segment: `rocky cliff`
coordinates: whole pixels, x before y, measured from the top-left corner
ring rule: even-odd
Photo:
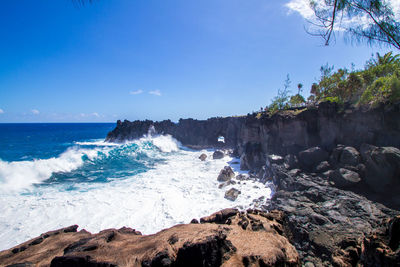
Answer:
[[[400,249],[398,241],[395,246],[389,246],[390,240],[400,240],[400,233],[389,229],[400,209],[400,138],[400,104],[366,109],[360,108],[340,107],[333,103],[322,103],[316,108],[287,110],[273,115],[266,114],[250,115],[243,117],[215,118],[204,121],[190,120],[181,120],[176,124],[169,121],[157,122],[147,121],[119,122],[116,128],[106,138],[110,141],[122,141],[143,136],[152,124],[158,133],[170,134],[187,146],[231,148],[241,160],[241,168],[249,170],[263,181],[272,180],[275,186],[275,194],[263,209],[284,211],[285,219],[283,223],[288,238],[298,251],[302,262],[308,266],[400,266]],[[225,136],[225,144],[216,142],[219,136]]]
[[[321,103],[318,107],[285,111],[271,116],[267,114],[250,115],[242,117],[216,118],[202,121],[189,119],[174,123],[170,121],[155,122],[151,121],[118,121],[117,126],[107,137],[107,141],[121,142],[141,137],[151,131],[171,135],[187,146],[198,148],[211,147],[232,149],[241,159],[241,168],[249,170],[262,181],[273,181],[275,191],[272,198],[262,205],[262,211],[251,210],[244,212],[230,209],[224,210],[186,225],[179,225],[149,236],[143,236],[137,231],[127,228],[106,230],[96,234],[76,230],[76,226],[49,232],[6,251],[0,252],[0,266],[213,266],[400,266],[400,149],[400,104],[372,109],[339,108],[335,103]],[[217,178],[223,183],[229,182],[235,175],[226,166]],[[214,152],[213,158],[217,158],[225,153]],[[220,136],[224,137],[225,143],[217,142]],[[248,176],[238,176],[243,180]],[[200,156],[199,161],[207,158]]]
[[[363,143],[379,146],[387,146],[400,147],[400,103],[389,107],[382,106],[372,109],[360,109],[338,107],[336,103],[325,102],[314,108],[291,110],[278,113],[274,115],[263,114],[259,116],[251,115],[239,117],[213,118],[206,120],[182,119],[176,124],[169,120],[158,122],[148,121],[118,121],[115,129],[108,134],[106,141],[121,142],[141,137],[147,133],[150,127],[154,126],[156,132],[164,134],[170,134],[184,145],[194,147],[222,147],[234,149],[237,155],[242,157],[242,169],[255,170],[265,165],[266,154],[277,154],[281,155],[294,154],[308,148],[318,146],[328,151],[332,150],[339,144],[352,146],[359,149]],[[224,136],[225,144],[218,142],[218,136]]]

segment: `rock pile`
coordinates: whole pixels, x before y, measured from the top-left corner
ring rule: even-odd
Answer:
[[[378,147],[363,145],[360,153],[353,147],[338,145],[329,153],[318,146],[301,152],[282,156],[267,156],[267,174],[273,181],[276,186],[276,192],[268,205],[264,208],[270,210],[276,209],[284,211],[287,216],[285,225],[289,231],[288,236],[297,249],[303,262],[309,266],[354,266],[358,264],[369,266],[397,266],[383,262],[392,262],[398,255],[398,251],[388,249],[389,241],[381,243],[384,250],[378,249],[375,240],[389,230],[380,229],[383,223],[400,213],[376,202],[381,194],[377,194],[383,190],[387,190],[387,194],[394,197],[385,198],[385,204],[396,208],[400,203],[400,196],[393,192],[400,190],[399,176],[400,164],[399,150],[391,147]],[[376,257],[375,261],[384,265],[370,265],[371,257]],[[376,181],[380,180],[379,186],[370,181]],[[377,230],[380,234],[373,235]],[[279,158],[284,158],[283,163]]]

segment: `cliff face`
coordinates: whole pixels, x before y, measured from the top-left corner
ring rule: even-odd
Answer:
[[[238,142],[238,135],[245,119],[244,117],[229,117],[227,118],[211,118],[207,120],[181,119],[178,123],[174,123],[169,120],[158,122],[154,122],[149,120],[141,121],[135,121],[131,122],[126,120],[124,122],[118,121],[116,128],[107,135],[106,141],[117,142],[122,142],[134,139],[139,138],[148,133],[149,130],[153,125],[157,133],[164,134],[170,134],[178,140],[184,145],[188,146],[201,148],[206,147],[216,147],[221,145],[218,141],[219,136],[225,136],[225,146],[235,148]]]
[[[200,148],[205,147],[219,147],[232,148],[242,159],[242,169],[256,170],[265,164],[265,154],[296,154],[300,151],[311,147],[318,146],[328,151],[332,150],[337,144],[350,145],[358,149],[364,143],[379,146],[389,146],[400,147],[400,103],[389,108],[381,107],[369,110],[355,109],[348,109],[340,110],[336,103],[322,103],[316,108],[287,111],[271,116],[263,115],[260,119],[253,116],[239,117],[213,118],[205,120],[181,119],[177,124],[168,120],[159,122],[147,121],[118,121],[116,128],[108,134],[106,141],[120,142],[141,137],[148,132],[149,128],[153,125],[158,133],[169,134],[179,140],[183,145]],[[219,136],[225,136],[225,144],[221,144],[217,140]]]
[[[137,231],[127,228],[105,230],[97,234],[91,234],[85,231],[76,232],[76,226],[49,232],[6,251],[0,252],[0,265],[21,266],[205,266],[301,266],[376,266],[400,266],[400,177],[400,104],[388,108],[380,107],[372,110],[350,109],[339,110],[334,103],[321,103],[318,108],[286,111],[272,116],[215,118],[202,121],[190,119],[182,120],[175,124],[170,121],[155,122],[151,121],[118,121],[117,126],[107,137],[107,141],[121,142],[141,137],[151,131],[172,135],[184,145],[199,148],[210,147],[231,148],[241,159],[241,167],[255,172],[262,181],[271,180],[274,184],[274,196],[262,206],[263,211],[248,210],[247,213],[226,209],[187,225],[178,225],[149,236],[143,236]],[[225,143],[218,143],[218,136],[225,136]]]

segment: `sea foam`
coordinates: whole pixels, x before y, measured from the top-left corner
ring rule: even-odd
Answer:
[[[271,191],[269,186],[255,181],[242,181],[236,185],[219,188],[220,184],[217,180],[218,173],[223,167],[236,160],[230,157],[212,160],[212,150],[193,151],[182,148],[178,141],[169,136],[148,136],[138,140],[116,146],[93,145],[96,141],[81,145],[77,148],[71,148],[56,158],[26,162],[1,162],[0,172],[3,180],[0,184],[1,189],[0,210],[0,250],[9,248],[47,231],[75,224],[91,232],[96,232],[108,228],[132,227],[148,235],[179,223],[188,223],[193,218],[199,218],[224,208],[233,207],[244,209],[255,206],[253,200],[261,197],[270,198]],[[125,162],[130,156],[145,161],[157,159],[147,171],[102,183],[93,183],[85,182],[75,183],[73,189],[65,189],[62,183],[40,185],[46,179],[50,177],[52,172],[69,172],[73,169],[80,170],[82,164],[92,163],[96,169],[105,168],[104,163],[121,156]],[[224,193],[233,186],[242,192],[235,202],[224,199]],[[25,188],[22,190],[2,190],[14,182],[20,185],[15,188]],[[208,157],[204,162],[197,158],[204,152]],[[236,173],[240,172],[237,165],[233,164]],[[30,177],[28,182],[24,182],[24,177]],[[100,160],[102,154],[105,158]]]

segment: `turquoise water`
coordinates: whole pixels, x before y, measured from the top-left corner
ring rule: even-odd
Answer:
[[[143,142],[140,146],[134,143],[123,146],[115,146],[103,142],[107,133],[115,127],[115,123],[82,123],[78,124],[68,123],[37,123],[33,124],[0,124],[0,187],[2,182],[11,187],[16,186],[44,186],[63,182],[68,190],[73,189],[75,184],[90,182],[106,182],[112,179],[122,178],[144,172],[153,166],[160,159],[150,158],[146,152],[158,149],[150,142]],[[13,184],[11,172],[25,176],[23,181],[15,178],[17,184]],[[27,164],[32,166],[24,168]]]
[[[234,207],[243,209],[255,206],[253,200],[262,197],[269,199],[271,191],[268,186],[252,180],[234,186],[242,192],[235,202],[225,199],[223,194],[233,186],[230,185],[220,188],[217,179],[218,173],[225,166],[238,161],[228,156],[217,160],[212,159],[212,150],[194,151],[181,146],[179,142],[170,136],[157,135],[147,136],[122,144],[104,142],[107,132],[113,129],[116,124],[0,124],[0,250],[9,248],[48,231],[75,224],[91,232],[95,232],[109,228],[132,227],[146,234],[150,234],[179,223],[188,223],[192,219],[208,215],[223,208]],[[199,157],[203,152],[208,156],[206,161],[200,161]],[[237,174],[241,172],[237,163],[232,166]]]

